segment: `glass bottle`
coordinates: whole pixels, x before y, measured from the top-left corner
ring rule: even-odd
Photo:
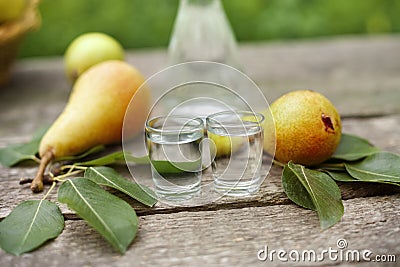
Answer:
[[[248,108],[240,95],[235,94],[238,87],[243,88],[241,82],[243,81],[231,67],[239,70],[243,69],[238,56],[236,39],[224,11],[221,0],[181,0],[168,48],[169,64],[174,65],[180,63],[196,61],[206,61],[226,64],[230,67],[219,64],[197,63],[181,65],[175,69],[175,74],[168,76],[167,80],[162,82],[163,88],[172,89],[166,84],[175,84],[179,86],[173,88],[168,94],[163,96],[164,110],[174,110],[174,114],[205,118],[207,115],[227,109],[244,110]]]
[[[198,61],[196,60],[219,62],[241,69],[241,65],[238,58],[236,41],[220,0],[180,0],[180,3],[169,45],[168,53],[170,65],[190,61]]]

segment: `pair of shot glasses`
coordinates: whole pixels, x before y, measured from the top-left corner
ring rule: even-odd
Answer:
[[[262,114],[245,111],[225,111],[210,115],[205,118],[191,118],[179,116],[171,116],[157,117],[146,121],[146,140],[151,166],[152,177],[157,195],[162,199],[177,201],[190,199],[194,196],[199,195],[201,187],[202,170],[207,167],[203,163],[203,153],[210,153],[214,190],[223,195],[238,196],[247,196],[258,191],[264,178],[261,173],[263,146],[263,126],[264,118]],[[203,142],[206,138],[209,142]]]

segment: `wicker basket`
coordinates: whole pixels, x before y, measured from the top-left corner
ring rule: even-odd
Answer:
[[[17,54],[19,46],[22,40],[26,33],[30,31],[39,27],[41,22],[40,14],[37,8],[40,0],[28,0],[27,6],[22,17],[17,20],[1,24],[0,25],[0,87],[6,84],[7,80],[8,81],[11,68]]]

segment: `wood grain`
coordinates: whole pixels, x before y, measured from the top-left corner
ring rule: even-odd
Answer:
[[[158,214],[173,213],[187,211],[211,211],[225,209],[279,205],[292,203],[287,197],[282,187],[280,176],[282,171],[280,167],[273,167],[272,171],[262,185],[259,192],[251,196],[242,198],[228,197],[226,196],[215,200],[215,192],[202,190],[204,197],[200,203],[190,202],[186,205],[172,206],[166,203],[159,202],[152,209],[141,204],[127,196],[115,190],[109,190],[129,203],[136,211],[139,216]],[[46,193],[34,194],[30,191],[29,185],[19,185],[17,182],[19,176],[12,175],[2,179],[1,186],[7,190],[0,196],[0,220],[5,217],[20,203],[25,200],[32,199],[40,199]],[[363,197],[395,194],[400,192],[400,188],[390,185],[371,183],[339,183],[343,199],[349,199]],[[68,219],[78,219],[77,215],[65,205],[58,203],[64,216]],[[54,190],[49,196],[49,200],[57,202],[57,190]],[[129,179],[128,172],[120,171]],[[20,175],[21,171],[15,174]],[[25,173],[34,173],[34,171]]]
[[[279,260],[262,262],[257,259],[257,252],[267,246],[271,250],[308,250],[337,249],[336,240],[343,238],[347,240],[349,250],[370,250],[375,254],[388,254],[400,256],[398,219],[400,215],[400,195],[386,197],[374,197],[344,201],[346,212],[341,221],[330,229],[323,231],[319,228],[317,214],[293,205],[280,205],[211,211],[183,212],[172,214],[154,214],[140,217],[140,226],[138,235],[126,254],[122,256],[113,251],[107,243],[83,221],[69,220],[63,233],[54,241],[34,252],[26,254],[21,257],[14,257],[0,250],[0,266],[66,266],[101,266],[236,266],[277,266],[283,264]],[[327,264],[340,264],[327,258],[322,262],[302,262],[303,266]]]

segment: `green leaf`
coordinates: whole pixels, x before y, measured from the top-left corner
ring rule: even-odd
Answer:
[[[343,160],[348,161],[353,161],[358,160],[378,152],[379,149],[370,144],[367,140],[354,135],[346,134],[342,134],[340,142],[338,147],[334,153],[331,158]]]
[[[352,163],[345,163],[346,169],[352,177],[362,181],[366,181],[389,182],[400,183],[400,156],[398,155],[387,152],[381,152],[373,154],[367,157],[361,161]]]
[[[163,174],[177,174],[190,171],[195,172],[195,171],[199,171],[201,168],[201,161],[199,160],[195,161],[177,162],[173,162],[161,160],[152,160],[151,162],[152,166],[156,169],[158,173]]]
[[[151,207],[157,202],[157,198],[155,197],[155,193],[148,188],[142,185],[139,185],[130,181],[125,178],[112,168],[106,167],[89,167],[85,172],[84,176],[97,184],[106,186],[111,187],[120,191],[126,194],[140,202],[146,205]]]
[[[341,172],[346,171],[345,166],[343,162],[339,163],[323,163],[316,166],[314,167],[317,169],[319,169],[325,171],[330,171]]]
[[[32,138],[30,142],[19,144],[13,144],[9,146],[0,149],[0,163],[5,166],[10,167],[15,165],[25,160],[34,159],[36,154],[38,153],[39,145],[42,138],[46,131],[47,131],[48,127],[45,127],[35,131]]]
[[[48,240],[55,238],[61,233],[64,227],[64,218],[56,204],[46,200],[30,200],[20,203],[0,224],[0,247],[9,253],[17,255],[33,250]]]
[[[134,162],[138,164],[145,164],[149,163],[149,159],[148,156],[146,156],[138,158],[134,157],[130,154],[122,151],[117,151],[99,158],[84,162],[77,163],[74,165],[85,166],[102,166],[114,164],[120,162],[125,162],[125,159],[130,162]]]
[[[81,154],[73,156],[68,156],[57,158],[57,161],[59,161],[74,160],[81,159],[95,153],[105,150],[106,147],[104,145],[100,145],[92,148]]]
[[[119,151],[103,156],[99,158],[88,161],[76,163],[75,165],[82,166],[100,166],[109,165],[117,162],[124,161],[125,157],[123,152],[122,151]]]
[[[150,162],[150,160],[148,156],[147,155],[145,156],[139,157],[135,157],[128,153],[125,153],[125,157],[126,161],[131,162],[138,164],[149,164]]]
[[[58,199],[61,203],[65,203],[98,232],[118,251],[123,255],[127,248],[134,238],[136,234],[138,226],[138,219],[135,212],[131,206],[121,199],[109,193],[93,182],[86,178],[76,178],[65,181],[60,187],[58,193]]]
[[[299,165],[289,162],[284,168],[282,176],[282,181],[284,189],[287,195],[292,201],[301,206],[311,209],[316,210],[318,214],[321,228],[325,229],[330,227],[340,220],[344,213],[344,208],[342,203],[340,190],[335,182],[325,173],[318,171],[306,169],[304,166]]]
[[[382,183],[389,184],[393,185],[400,186],[400,183],[390,182],[383,181],[369,180],[359,180],[353,177],[347,172],[338,172],[324,171],[328,174],[335,180],[341,182],[369,182]]]
[[[11,167],[21,162],[26,160],[33,159],[33,154],[28,153],[28,154],[21,151],[20,150],[25,148],[20,145],[19,146],[11,147],[7,147],[0,149],[0,162],[3,166],[10,167]]]
[[[314,203],[308,192],[308,190],[304,187],[302,182],[296,174],[296,173],[289,168],[289,165],[285,165],[282,175],[282,183],[284,190],[288,197],[290,199],[298,205],[311,210],[316,210]]]
[[[355,182],[360,181],[352,177],[349,173],[341,171],[341,172],[324,171],[330,176],[330,177],[337,181],[344,182]]]
[[[47,126],[42,126],[42,127],[33,132],[32,139],[33,140],[40,141],[43,137],[50,127],[50,125],[45,125]]]

